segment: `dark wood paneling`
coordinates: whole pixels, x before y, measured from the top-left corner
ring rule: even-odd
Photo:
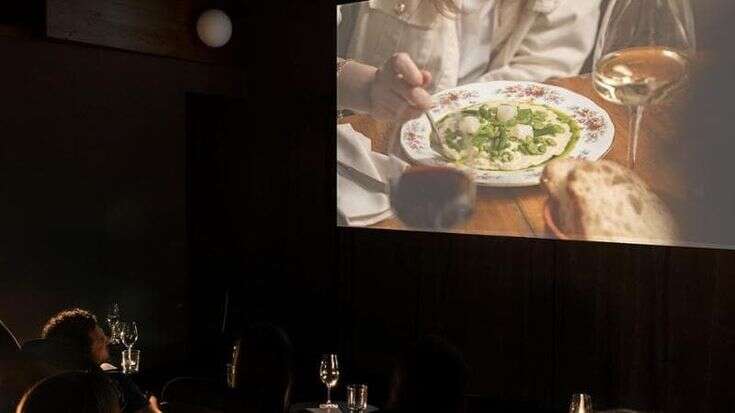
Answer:
[[[212,2],[204,0],[46,0],[46,33],[49,38],[76,42],[204,62],[233,63],[238,61],[241,48],[244,44],[245,21],[244,0],[229,0],[222,2],[233,20],[233,38],[229,44],[219,49],[206,47],[198,38],[196,31],[196,21],[201,12],[213,6]]]
[[[563,411],[572,392],[589,392],[599,408],[623,407],[674,412],[701,411],[724,411],[729,393],[727,375],[734,362],[735,308],[731,297],[735,252],[591,243],[561,243],[540,240],[487,238],[438,234],[345,229],[338,230],[343,285],[370,286],[343,292],[345,311],[361,311],[368,301],[380,302],[378,309],[365,312],[357,324],[346,324],[351,333],[342,350],[356,360],[376,360],[377,348],[399,348],[424,333],[438,332],[449,338],[462,350],[473,371],[469,392],[494,400],[519,402],[521,411],[535,405],[539,410]],[[370,366],[384,371],[370,375],[376,386],[385,386],[391,370],[386,363],[375,363]],[[399,328],[374,328],[385,325]]]
[[[0,69],[3,86],[0,121],[0,221],[3,234],[0,238],[0,315],[23,341],[36,337],[44,321],[55,312],[69,306],[85,306],[102,315],[110,301],[119,301],[126,316],[141,321],[141,342],[150,366],[182,357],[189,328],[186,322],[190,313],[186,253],[185,190],[186,92],[243,96],[245,78],[240,70],[97,48],[47,42],[0,38],[0,54],[5,57]]]

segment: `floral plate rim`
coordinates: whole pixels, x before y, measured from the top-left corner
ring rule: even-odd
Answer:
[[[580,138],[567,157],[577,159],[598,160],[604,157],[611,149],[615,133],[615,127],[608,113],[590,99],[575,92],[558,86],[528,81],[493,81],[464,85],[438,92],[432,96],[438,104],[431,112],[436,120],[448,112],[488,100],[511,100],[551,105],[564,111],[577,120],[582,130]],[[429,140],[430,126],[426,117],[422,116],[402,124],[400,131],[400,143],[404,152],[412,162],[424,165],[445,165],[449,163],[441,156],[430,148]],[[494,187],[525,187],[539,185],[544,165],[517,171],[491,171],[479,170],[475,171],[476,185]]]

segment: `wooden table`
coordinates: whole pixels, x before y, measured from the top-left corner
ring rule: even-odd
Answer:
[[[548,196],[540,186],[523,188],[493,188],[479,187],[475,213],[471,219],[453,231],[467,233],[549,238],[553,236],[546,226],[543,216],[544,206]],[[662,149],[676,139],[674,123],[681,105],[672,103],[648,108],[645,113],[639,140],[637,173],[664,199],[682,199],[686,197],[675,167],[662,156]],[[575,77],[553,80],[548,83],[568,89],[591,99],[608,112],[615,126],[615,138],[611,149],[605,157],[625,165],[627,161],[628,141],[628,112],[626,108],[605,101],[594,92],[590,76],[583,75]],[[373,150],[386,154],[390,135],[398,133],[400,125],[378,121],[366,115],[354,115],[343,118],[341,123],[350,123],[354,129],[372,139]],[[402,229],[406,228],[396,219],[392,218],[373,225],[373,228]]]

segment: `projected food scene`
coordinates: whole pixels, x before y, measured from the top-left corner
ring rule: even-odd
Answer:
[[[648,2],[577,0],[555,1],[376,1],[337,6],[337,189],[338,225],[345,226],[649,244],[733,247],[733,184],[725,184],[733,142],[727,137],[726,88],[734,88],[728,78],[716,83],[717,75],[727,64],[714,49],[706,54],[697,49],[695,24],[690,1]]]

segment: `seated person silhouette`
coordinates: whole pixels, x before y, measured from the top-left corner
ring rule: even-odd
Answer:
[[[229,411],[282,413],[288,410],[293,376],[292,369],[293,347],[286,333],[279,327],[269,324],[262,323],[250,326],[236,343],[235,364],[236,377],[235,388],[229,401]]]
[[[91,312],[79,308],[62,311],[50,319],[42,329],[42,339],[29,341],[23,347],[22,352],[27,358],[45,363],[54,368],[61,371],[77,370],[95,372],[102,372],[100,365],[109,361],[108,339],[98,324],[95,316]],[[122,394],[122,413],[132,413],[159,412],[155,399],[148,400],[143,393],[130,378],[118,372],[114,371],[107,373]]]
[[[459,350],[440,337],[430,335],[422,338],[405,354],[398,364],[394,372],[389,398],[386,411],[394,413],[434,412],[449,413],[456,413],[464,411],[464,393],[467,380],[468,370],[462,355]]]

